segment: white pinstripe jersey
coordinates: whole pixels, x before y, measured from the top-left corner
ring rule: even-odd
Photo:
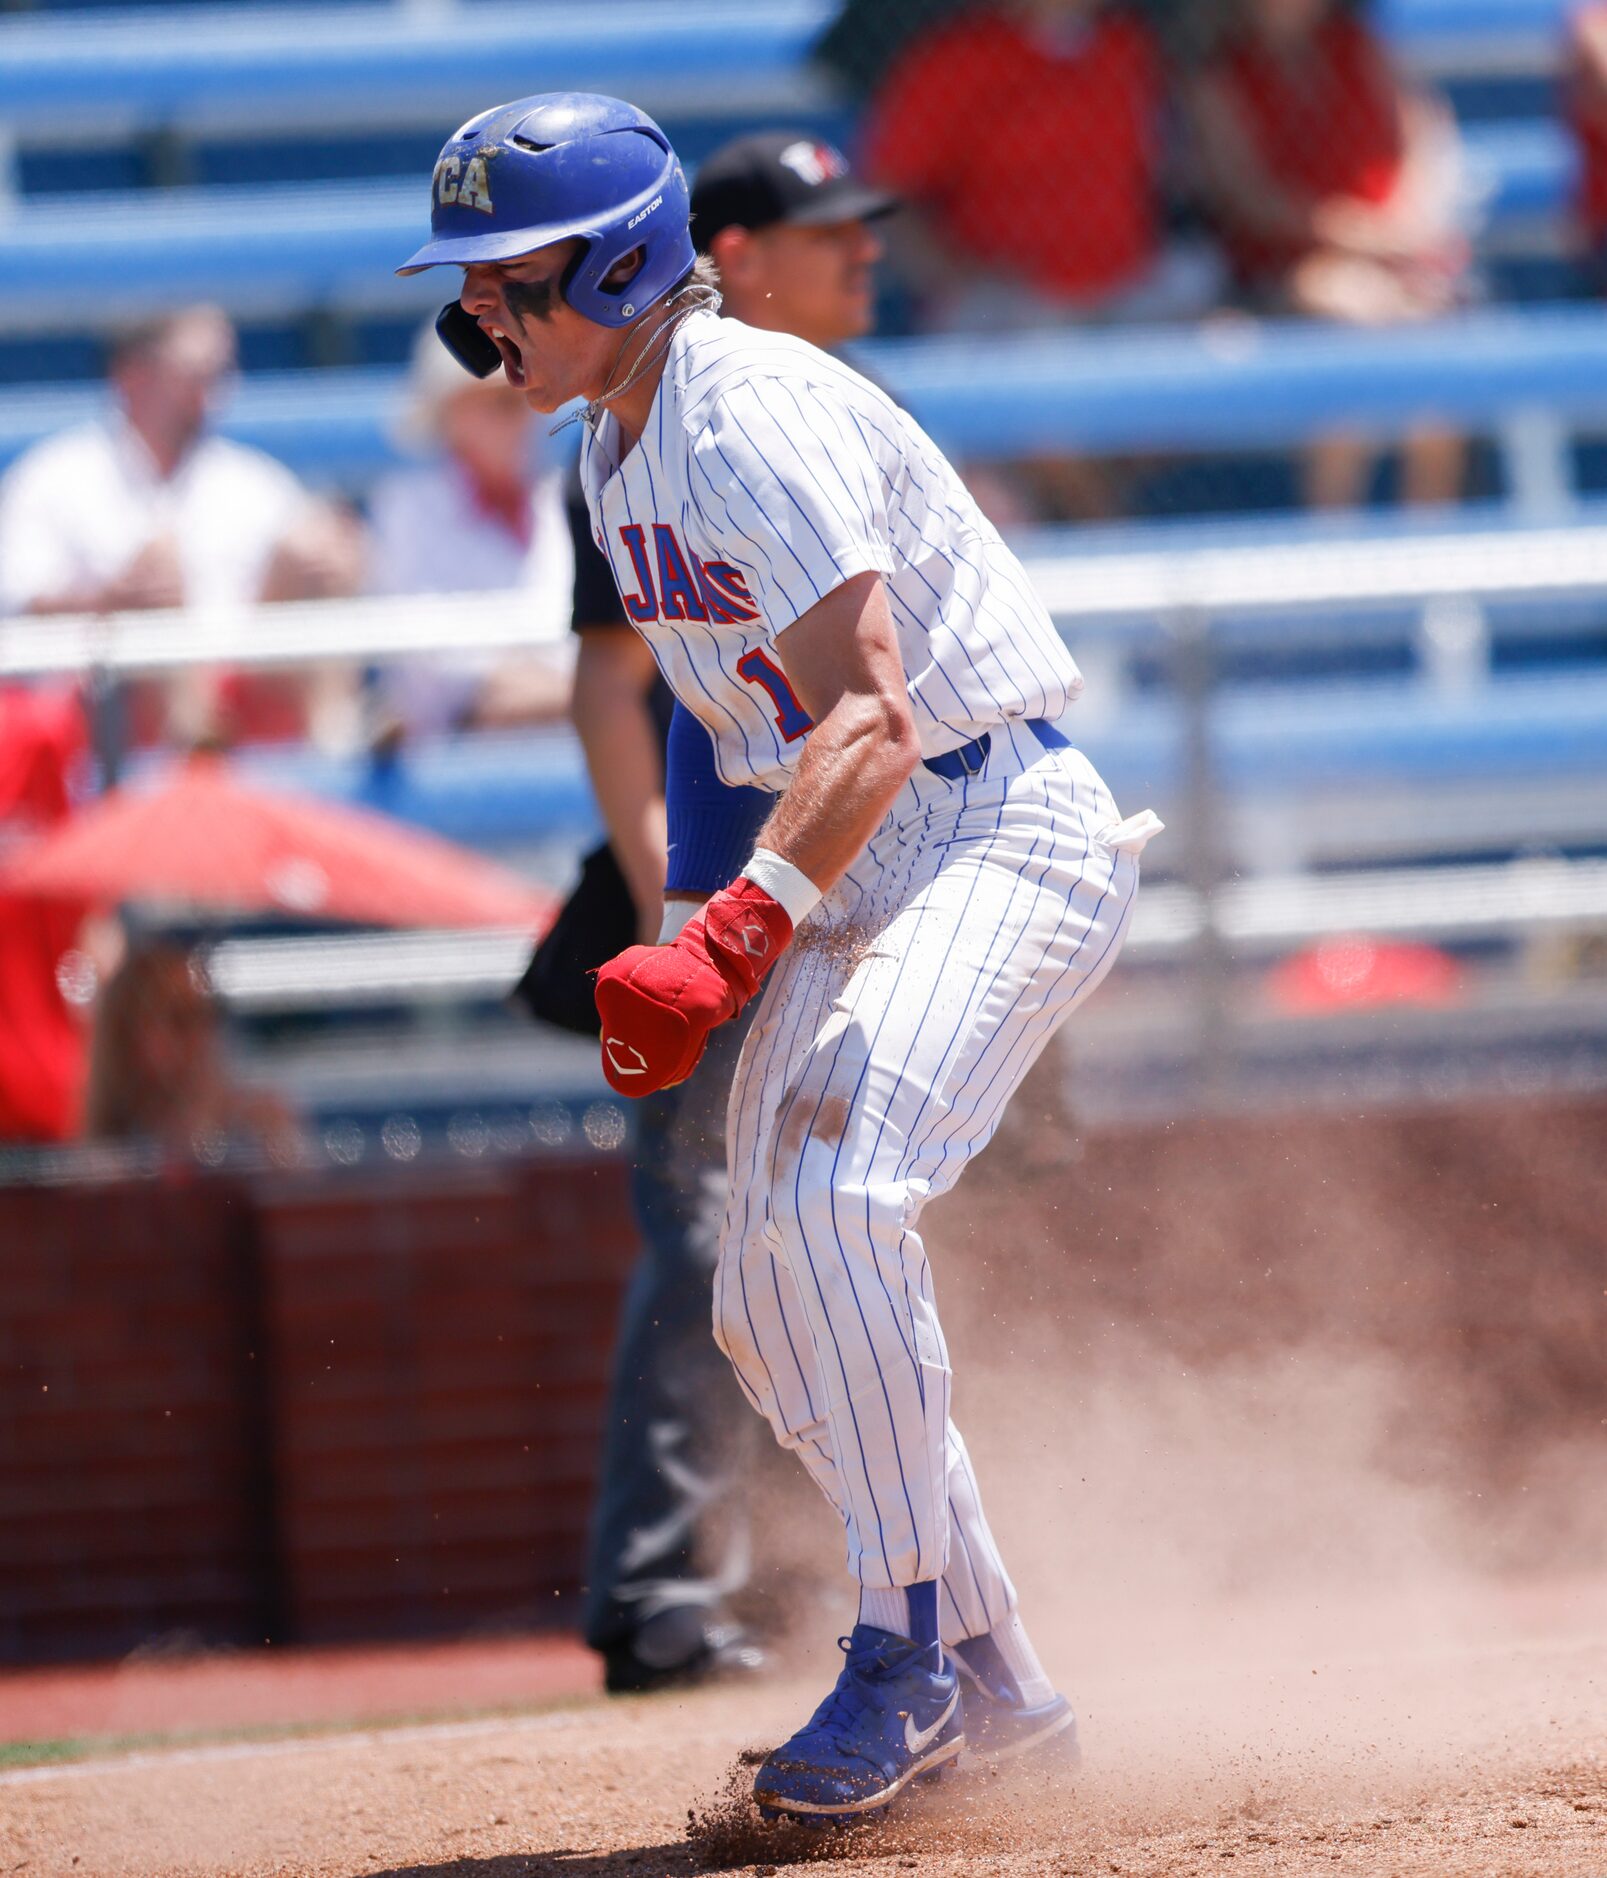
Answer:
[[[893,401],[840,361],[800,340],[699,311],[676,332],[643,436],[619,465],[617,424],[609,414],[583,436],[581,471],[595,533],[614,570],[626,611],[652,647],[671,689],[710,731],[722,780],[783,790],[810,726],[773,650],[784,630],[842,582],[870,570],[884,576],[925,756],[953,750],[1009,717],[1058,719],[1082,688],[1081,676],[1023,570],[932,441]]]

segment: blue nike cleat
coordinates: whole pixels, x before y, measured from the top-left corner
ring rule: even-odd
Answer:
[[[833,1691],[801,1730],[767,1757],[755,1780],[754,1797],[765,1816],[789,1815],[808,1820],[846,1819],[873,1812],[889,1804],[914,1778],[937,1775],[965,1746],[958,1675],[952,1663],[941,1662],[937,1646],[923,1646],[874,1626],[859,1623],[849,1638],[840,1640],[848,1659]]]
[[[981,1761],[996,1763],[1034,1753],[1064,1772],[1074,1771],[1082,1761],[1075,1715],[1067,1699],[1056,1693],[1049,1702],[1028,1706],[990,1635],[963,1640],[949,1652],[962,1677],[964,1726],[968,1753]]]

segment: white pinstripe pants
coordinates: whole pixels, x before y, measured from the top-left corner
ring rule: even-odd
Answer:
[[[715,1286],[715,1336],[782,1444],[798,1453],[845,1522],[850,1569],[866,1586],[888,1588],[941,1576],[944,1637],[951,1642],[992,1629],[1014,1604],[1014,1592],[986,1522],[966,1449],[950,1417],[950,1370],[918,1219],[927,1200],[946,1191],[992,1135],[1009,1097],[1062,1020],[1096,987],[1118,954],[1137,890],[1137,861],[1100,843],[1118,811],[1092,766],[1074,749],[1046,751],[1024,724],[996,731],[981,775],[953,784],[921,767],[853,867],[802,926],[771,978],[734,1079],[728,1123],[730,1195]]]

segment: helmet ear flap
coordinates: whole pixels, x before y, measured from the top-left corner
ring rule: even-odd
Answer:
[[[457,299],[442,308],[435,321],[435,330],[442,343],[464,369],[480,379],[490,377],[504,362],[497,346]]]

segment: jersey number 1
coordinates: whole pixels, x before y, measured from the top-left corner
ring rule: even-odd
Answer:
[[[790,743],[805,735],[813,726],[813,721],[798,700],[782,670],[763,651],[757,649],[747,652],[738,662],[736,669],[746,683],[763,687],[776,709],[775,722],[784,740]]]

